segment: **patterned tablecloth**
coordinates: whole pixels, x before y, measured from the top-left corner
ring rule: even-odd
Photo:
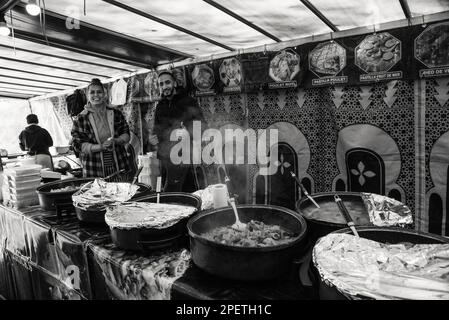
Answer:
[[[118,249],[111,243],[105,244],[90,244],[89,246],[92,252],[96,281],[103,279],[108,294],[114,299],[139,300],[167,300],[171,299],[171,289],[174,281],[182,276],[191,263],[190,254],[186,249],[179,249],[156,252],[147,254],[128,252]]]

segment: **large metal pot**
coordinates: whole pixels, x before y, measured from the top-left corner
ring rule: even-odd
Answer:
[[[187,225],[190,237],[190,249],[193,262],[200,268],[210,273],[224,278],[251,281],[270,279],[278,277],[289,272],[293,258],[301,248],[307,229],[305,219],[293,211],[282,207],[267,205],[239,205],[237,208],[240,220],[244,223],[254,220],[260,221],[266,224],[277,225],[294,233],[295,235],[290,242],[270,247],[239,247],[215,242],[204,237],[205,233],[217,227],[232,225],[235,221],[235,217],[231,208],[227,207],[204,212],[190,219]]]
[[[51,211],[55,211],[57,206],[61,205],[65,205],[72,204],[72,195],[79,190],[82,185],[89,182],[94,180],[94,178],[83,178],[79,179],[75,178],[76,179],[68,179],[44,184],[36,189],[37,194],[38,192],[39,203],[41,207],[45,210]],[[50,190],[63,188],[70,186],[76,187],[76,189],[60,192],[50,192]]]
[[[183,218],[173,225],[169,227],[160,229],[154,228],[137,228],[129,229],[111,228],[111,237],[114,244],[121,248],[129,250],[153,250],[165,248],[177,244],[184,244],[187,239],[187,232],[186,225],[189,218]],[[169,192],[165,193],[160,193],[160,203],[172,204],[176,204],[195,207],[198,213],[201,209],[201,199],[197,196],[188,193],[180,192]],[[143,202],[157,203],[157,195],[153,194],[148,196],[138,198],[134,201]]]
[[[384,227],[367,226],[363,227],[357,227],[357,229],[359,236],[364,238],[379,242],[394,244],[404,242],[415,244],[440,244],[449,243],[449,239],[438,235],[422,232],[410,229],[405,229],[393,227]],[[319,280],[319,297],[323,300],[346,300],[351,297],[347,297],[341,293],[333,286],[322,280],[318,274],[315,265],[313,265],[313,271]],[[343,228],[332,233],[341,233],[352,234],[352,231],[348,228]]]
[[[320,218],[310,218],[306,213],[307,210],[315,209],[316,207],[308,197],[304,197],[296,202],[296,211],[306,219],[308,227],[308,236],[314,243],[319,238],[332,232],[346,227],[346,223],[336,223],[320,220]],[[350,203],[364,213],[369,221],[369,215],[360,193],[350,192],[327,192],[325,193],[317,193],[312,195],[312,198],[321,206],[328,203],[334,203],[334,195],[338,194],[342,201],[346,204]],[[335,209],[338,213],[338,208],[335,203]],[[347,208],[352,217],[351,209]],[[355,221],[353,222],[357,225],[361,225]],[[325,215],[325,212],[321,213]]]
[[[95,224],[101,224],[105,225],[104,216],[106,212],[106,208],[102,205],[100,206],[93,206],[86,209],[83,209],[75,206],[75,210],[78,220],[84,223]],[[135,183],[139,188],[136,193],[131,199],[132,200],[142,197],[151,193],[151,186],[141,183]]]

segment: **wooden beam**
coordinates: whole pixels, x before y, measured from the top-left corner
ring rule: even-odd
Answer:
[[[407,19],[411,19],[412,17],[411,13],[407,0],[399,0],[400,4],[406,18]]]
[[[13,79],[29,81],[42,83],[59,85],[64,86],[72,87],[76,87],[78,85],[71,84],[67,84],[55,82],[40,80],[28,78],[19,77],[10,75],[0,74],[0,77],[9,78]],[[0,69],[2,68],[1,66]]]
[[[315,15],[330,28],[330,29],[335,32],[340,30],[334,24],[328,19],[324,15],[321,11],[316,8],[313,4],[308,1],[310,0],[300,0],[301,4],[302,3]]]
[[[253,29],[259,32],[277,42],[281,42],[281,39],[278,38],[262,28],[258,26],[247,20],[241,16],[223,6],[212,0],[202,0],[205,2],[223,12],[231,16],[235,19],[243,23]]]
[[[24,3],[20,3],[12,9],[15,30],[14,31],[16,37],[25,40],[56,47],[109,60],[137,66],[144,68],[152,68],[162,63],[166,63],[190,57],[190,55],[145,41],[103,28],[80,21],[80,27],[77,29],[66,29],[66,21],[72,19],[68,17],[48,10],[45,13],[45,19],[46,25],[45,32],[46,36],[43,36],[39,18],[31,16],[26,12]]]
[[[0,66],[0,69],[2,69],[10,71],[19,72],[35,75],[47,77],[51,77],[57,79],[61,79],[66,80],[79,82],[90,83],[90,80],[85,80],[72,78],[59,76],[53,75],[49,75],[44,73],[40,73],[27,70],[24,70],[6,67],[4,66]]]
[[[5,88],[0,86],[0,92],[5,92],[19,94],[29,94],[34,96],[35,95],[43,95],[46,93],[44,92],[30,90],[26,90],[10,88]]]
[[[96,77],[100,77],[109,78],[111,77],[100,74],[73,69],[46,64],[39,63],[35,62],[22,60],[13,58],[5,57],[0,57],[0,60],[4,60],[21,63],[27,64],[35,66],[50,68],[60,70],[71,72],[84,74]]]
[[[3,13],[9,10],[13,7],[18,3],[21,1],[19,0],[0,0],[0,12],[4,12]]]
[[[111,69],[114,69],[126,72],[132,72],[133,70],[126,69],[103,64],[94,62],[89,62],[91,61],[77,59],[59,55],[49,54],[51,53],[39,52],[27,49],[1,44],[0,43],[0,47],[1,47],[13,50],[36,54],[43,56],[55,58],[80,63]]]
[[[152,20],[172,28],[179,31],[190,35],[197,38],[215,45],[230,51],[234,51],[235,49],[228,46],[219,42],[199,34],[194,32],[190,30],[169,22],[163,19],[157,17],[148,13],[129,6],[120,2],[113,0],[102,0],[102,1],[115,6],[143,17],[147,19]]]
[[[17,86],[33,88],[44,89],[45,91],[49,91],[49,92],[53,90],[65,90],[61,88],[48,87],[38,86],[25,84],[21,84],[12,82],[1,81],[0,79],[0,84],[12,85]]]
[[[2,92],[0,89],[0,98],[10,98],[19,99],[23,99],[25,100],[33,97],[35,95],[30,95],[20,94],[12,93]]]

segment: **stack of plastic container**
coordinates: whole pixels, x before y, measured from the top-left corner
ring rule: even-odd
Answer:
[[[23,165],[25,166],[14,167],[5,169],[3,173],[4,177],[3,178],[2,192],[3,196],[3,203],[8,206],[18,209],[28,206],[40,204],[36,190],[36,188],[40,185],[41,179],[41,173],[42,165]]]
[[[157,158],[155,153],[150,153],[143,155],[138,156],[139,166],[143,167],[143,168],[138,178],[138,182],[149,185],[154,191],[156,187],[157,176],[160,176],[159,164],[159,160]]]

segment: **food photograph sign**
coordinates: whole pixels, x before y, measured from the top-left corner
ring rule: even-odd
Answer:
[[[274,82],[268,83],[268,89],[275,89],[294,88],[298,86],[298,80],[296,79],[299,74],[301,70],[300,62],[300,58],[299,54],[291,49],[287,49],[279,52],[271,59],[269,67],[269,76]]]
[[[218,69],[220,81],[220,87],[222,88],[222,92],[230,94],[235,93],[240,93],[242,90],[243,81],[242,70],[241,64],[238,58],[234,57],[231,58],[223,59],[220,64]]]
[[[402,50],[401,41],[386,31],[369,35],[364,38],[355,49],[355,65],[366,73],[359,76],[359,82],[369,82],[387,80],[401,79],[403,75],[402,71],[389,71],[401,60]]]
[[[344,84],[348,82],[348,76],[337,76],[347,65],[347,54],[345,48],[335,41],[332,40],[328,42],[318,44],[309,54],[309,70],[315,75],[319,77],[312,79],[312,86],[316,86],[336,84]]]
[[[449,22],[445,22],[443,23],[435,24],[428,27],[415,39],[414,46],[414,50],[415,58],[425,66],[425,68],[419,70],[419,77],[422,78],[446,76],[449,76]]]

